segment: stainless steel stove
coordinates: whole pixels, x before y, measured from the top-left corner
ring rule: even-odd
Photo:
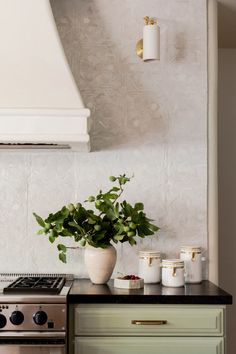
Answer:
[[[67,295],[71,286],[73,277],[65,274],[0,274],[0,354],[39,354],[66,354],[67,316],[67,305],[66,301]]]

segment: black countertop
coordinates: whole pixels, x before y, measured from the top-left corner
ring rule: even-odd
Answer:
[[[93,284],[87,279],[79,279],[74,281],[68,296],[68,301],[70,304],[77,303],[115,303],[150,304],[228,304],[232,304],[232,296],[209,281],[205,280],[200,284],[188,284],[180,288],[173,288],[165,287],[159,284],[145,284],[144,288],[132,290],[114,288],[113,284],[113,280],[109,281],[108,284],[102,285],[97,285]]]

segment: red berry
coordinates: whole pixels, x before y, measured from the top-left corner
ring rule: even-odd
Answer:
[[[122,276],[124,277],[121,279],[128,280],[137,280],[141,279],[137,276],[133,274],[129,274],[129,275]]]

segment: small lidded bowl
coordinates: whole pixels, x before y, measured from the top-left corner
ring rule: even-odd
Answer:
[[[180,259],[165,259],[167,260],[162,260],[162,285],[169,287],[180,287],[184,286],[185,281],[184,278],[184,272],[185,274],[184,265],[184,261]]]

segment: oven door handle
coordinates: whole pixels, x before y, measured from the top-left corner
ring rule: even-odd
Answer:
[[[31,331],[33,332],[27,331],[18,332],[8,331],[0,331],[0,340],[3,338],[7,339],[14,338],[42,338],[42,339],[46,338],[65,339],[66,335],[65,332],[59,332],[53,331],[49,332]]]
[[[55,348],[59,348],[63,349],[65,348],[65,344],[33,344],[5,344],[1,345],[0,343],[0,354],[1,352],[1,346],[5,348],[9,347],[16,348],[20,347],[23,348],[39,348],[37,347],[44,348],[51,348],[51,349]]]

